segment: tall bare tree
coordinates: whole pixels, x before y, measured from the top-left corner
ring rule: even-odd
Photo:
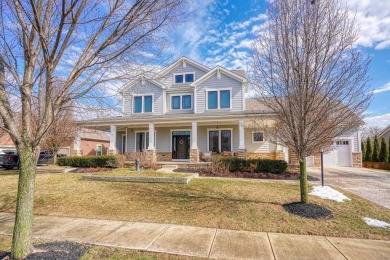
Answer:
[[[19,178],[15,222],[11,258],[23,258],[31,252],[32,246],[33,207],[36,163],[42,140],[58,114],[72,104],[74,100],[95,97],[104,91],[107,85],[121,77],[124,67],[134,71],[140,64],[161,53],[167,42],[166,31],[178,22],[187,9],[183,0],[48,0],[2,0],[0,4],[0,116],[3,123],[0,127],[10,135],[16,147],[20,160]],[[56,76],[64,79],[60,92],[53,88]],[[18,111],[22,117],[17,121],[12,115]],[[100,92],[95,91],[100,88]]]
[[[358,31],[344,1],[340,0],[276,0],[269,3],[267,10],[268,19],[263,30],[253,43],[253,71],[252,84],[259,94],[263,97],[262,101],[277,115],[275,137],[298,156],[300,167],[300,191],[302,203],[308,203],[308,198],[306,164],[306,156],[319,151],[321,147],[325,148],[330,145],[332,139],[360,125],[362,114],[366,109],[371,97],[369,93],[367,71],[370,60],[355,45],[358,35]]]

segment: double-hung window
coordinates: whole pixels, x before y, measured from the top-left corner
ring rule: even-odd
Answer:
[[[181,74],[175,74],[174,76],[174,80],[175,84],[188,83],[194,82],[194,73],[185,73]]]
[[[259,143],[264,141],[264,136],[263,132],[255,131],[253,132],[252,133],[252,143]]]
[[[146,95],[142,96],[135,96],[134,99],[134,113],[141,113],[148,112],[152,112],[153,103],[153,99],[152,95]]]
[[[208,133],[208,141],[209,151],[214,152],[232,151],[232,130],[230,129],[218,129],[216,130],[209,130]]]
[[[231,107],[230,101],[231,99],[231,91],[229,90],[217,90],[213,91],[208,91],[207,94],[208,106],[207,104],[208,109],[227,109]]]
[[[192,96],[190,95],[176,95],[171,97],[171,108],[174,109],[191,109],[192,107]]]

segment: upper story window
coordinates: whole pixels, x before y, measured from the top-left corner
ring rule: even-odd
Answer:
[[[192,99],[191,95],[176,95],[171,97],[171,108],[174,109],[191,109],[192,107]]]
[[[186,83],[190,83],[194,81],[194,73],[186,73],[182,74],[175,74],[174,77],[175,84]]]
[[[152,107],[153,99],[152,95],[147,95],[143,96],[135,96],[134,99],[134,113],[141,113],[148,112],[152,112]]]
[[[223,109],[230,108],[231,104],[230,100],[231,98],[230,90],[217,90],[215,91],[208,91],[207,93],[208,105],[208,109]]]

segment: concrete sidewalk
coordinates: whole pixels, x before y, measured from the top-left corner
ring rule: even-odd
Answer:
[[[48,216],[34,216],[34,237],[52,240],[67,240],[82,243],[118,247],[148,251],[190,256],[206,257],[222,259],[359,259],[390,259],[390,241],[386,241],[340,238],[274,233],[240,231],[166,224],[145,223],[75,218]],[[0,213],[0,234],[7,235],[12,235],[14,220],[14,214],[6,213]]]

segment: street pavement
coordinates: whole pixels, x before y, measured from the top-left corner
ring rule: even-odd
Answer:
[[[330,237],[286,234],[278,233],[254,232],[165,224],[132,222],[90,219],[50,216],[34,216],[34,237],[38,238],[61,241],[69,241],[114,247],[119,247],[154,252],[219,259],[287,259],[322,259],[326,260],[331,259],[368,259],[372,260],[381,259],[390,259],[390,241],[370,240]],[[14,214],[0,212],[0,235],[12,235],[14,219]]]
[[[324,184],[337,186],[352,193],[378,204],[389,209],[390,209],[390,172],[388,171],[379,170],[364,168],[340,167],[334,167],[332,168],[324,168]],[[307,167],[308,175],[318,178],[318,180],[311,182],[320,184],[321,172],[320,168]]]

